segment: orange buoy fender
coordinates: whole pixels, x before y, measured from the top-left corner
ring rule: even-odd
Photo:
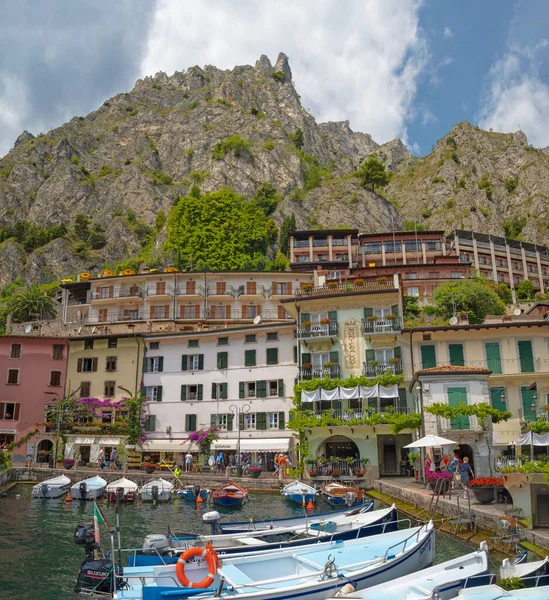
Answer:
[[[176,574],[179,581],[185,588],[207,588],[214,582],[219,561],[216,552],[209,543],[205,548],[191,548],[181,554],[176,565]],[[206,560],[209,569],[208,576],[200,582],[191,582],[187,577],[185,573],[185,565],[192,557],[200,557]]]

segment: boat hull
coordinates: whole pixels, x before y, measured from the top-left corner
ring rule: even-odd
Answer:
[[[192,491],[180,490],[176,490],[177,495],[182,499],[186,501],[196,501],[197,498],[195,493]],[[201,490],[200,497],[203,501],[207,499],[208,494],[207,490]]]
[[[244,498],[237,498],[226,496],[220,497],[212,497],[214,503],[220,506],[229,507],[241,507],[244,501]]]
[[[165,503],[171,501],[171,492],[164,491],[158,493],[158,497],[156,499],[152,497],[152,492],[146,491],[147,492],[142,492],[141,497],[142,502],[151,502],[155,501],[161,503]]]
[[[316,495],[314,494],[295,494],[289,493],[291,494],[284,494],[284,498],[289,501],[294,502],[300,505],[307,505],[310,501],[314,503]]]
[[[70,484],[56,485],[40,484],[34,487],[32,494],[34,498],[48,499],[52,499],[57,498],[68,493],[70,489],[71,485]]]
[[[323,500],[332,506],[337,507],[343,507],[348,506],[346,498],[341,496],[331,495],[325,492],[322,492],[322,496]],[[357,497],[351,506],[357,505],[360,501]]]
[[[121,496],[120,502],[134,502],[137,498],[137,491],[125,491]],[[118,502],[119,498],[116,491],[109,491],[105,493],[106,499],[110,502]]]
[[[81,494],[81,490],[77,486],[73,486],[70,490],[71,496],[73,500],[93,500],[101,498],[104,495],[105,487],[106,486],[93,488],[87,488],[85,496]]]

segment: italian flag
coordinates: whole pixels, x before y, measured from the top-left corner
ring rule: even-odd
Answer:
[[[94,501],[93,517],[94,515],[94,526],[95,540],[97,544],[100,544],[100,525],[106,522],[103,514],[97,504]]]

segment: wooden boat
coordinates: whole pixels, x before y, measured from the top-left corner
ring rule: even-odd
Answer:
[[[530,562],[520,561],[512,561],[507,558],[503,560],[500,570],[500,578],[504,579],[514,577],[521,578],[545,576],[549,576],[549,557],[544,558],[546,559]]]
[[[549,586],[531,587],[518,590],[507,591],[496,585],[489,585],[462,590],[455,596],[456,600],[545,600],[549,599]]]
[[[190,484],[191,485],[186,485],[179,489],[174,490],[177,495],[184,500],[193,501],[197,501],[197,490],[202,500],[207,500],[209,490],[201,487]]]
[[[159,502],[170,502],[172,491],[174,487],[172,483],[161,478],[157,479],[154,479],[148,482],[141,488],[140,492],[142,501]]]
[[[284,498],[304,506],[315,501],[318,492],[314,487],[297,480],[288,484],[282,489],[281,493]]]
[[[243,534],[197,535],[175,533],[173,538],[155,534],[146,537],[142,550],[130,556],[129,566],[159,565],[163,563],[176,563],[181,553],[194,546],[203,546],[207,543],[211,543],[219,556],[226,557],[278,549],[295,548],[317,544],[325,541],[350,540],[395,531],[399,525],[396,505],[381,510],[365,512],[350,516],[340,515],[332,521],[323,521],[285,528],[274,528],[269,531],[248,532]]]
[[[303,600],[325,600],[350,581],[360,590],[373,585],[377,585],[420,570],[432,564],[435,547],[434,528],[432,522],[424,525],[360,539],[319,543],[312,547],[272,550],[254,554],[224,559],[221,567],[217,568],[216,559],[211,549],[198,548],[186,554],[195,556],[193,561],[181,560],[175,564],[124,568],[123,575],[115,575],[114,600],[161,600],[165,598],[182,598],[194,592],[204,599],[237,597],[241,600],[274,600],[296,598]],[[118,589],[122,578],[125,582],[123,589]],[[198,589],[189,590],[193,582]],[[82,570],[89,569],[84,562]]]
[[[355,506],[352,510],[347,507],[342,509],[319,513],[312,515],[304,515],[296,517],[256,520],[251,519],[243,522],[236,522],[220,523],[216,526],[220,533],[226,534],[239,533],[243,533],[251,531],[270,530],[274,527],[284,527],[296,525],[302,525],[308,520],[309,523],[320,521],[324,519],[332,519],[336,516],[346,514],[348,515],[373,510],[374,504],[374,500],[370,500],[362,505]]]
[[[56,498],[65,494],[68,492],[71,486],[71,480],[66,475],[62,475],[48,479],[34,486],[32,492],[32,496],[35,498]]]
[[[321,489],[321,493],[324,500],[333,506],[353,506],[354,504],[361,503],[363,499],[363,491],[357,487],[347,486],[337,482],[328,482],[323,485]]]
[[[95,476],[80,481],[74,484],[70,489],[71,496],[73,499],[88,500],[93,500],[101,497],[104,493],[107,484],[106,480],[99,476]]]
[[[108,484],[105,491],[105,495],[108,501],[113,502],[129,502],[137,500],[138,487],[136,483],[126,478],[121,478],[109,484]]]
[[[237,484],[230,482],[222,486],[212,493],[212,498],[215,503],[221,506],[231,507],[234,506],[241,506],[248,495],[248,491]]]
[[[448,600],[453,599],[459,590],[471,583],[476,586],[487,585],[494,582],[495,576],[489,574],[488,549],[486,542],[482,542],[479,550],[454,559],[391,581],[390,588],[385,583],[356,592],[351,592],[343,597],[352,600],[387,600],[388,592],[392,600],[430,600],[435,597],[440,600]]]

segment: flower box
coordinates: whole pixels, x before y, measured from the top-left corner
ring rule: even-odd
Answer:
[[[333,289],[338,288],[339,286],[339,282],[333,281],[331,281],[326,284],[328,288]]]
[[[259,478],[262,472],[262,468],[257,466],[251,466],[248,472],[248,476],[252,478]]]
[[[330,324],[331,320],[330,318],[324,318],[320,320],[320,324],[322,325],[326,325]]]
[[[353,281],[354,285],[360,286],[365,284],[365,280],[363,279],[356,279]]]
[[[317,471],[312,471],[308,474],[312,477],[316,477],[318,475]]]
[[[312,324],[313,323],[309,320],[306,320],[301,323],[303,324],[301,324],[303,328],[310,328]]]
[[[143,467],[146,473],[151,474],[156,470],[157,466],[155,463],[145,463],[144,462]]]
[[[332,472],[332,476],[335,477],[339,477],[341,474],[339,470],[333,470]]]
[[[334,363],[332,362],[327,362],[323,364],[323,367],[326,368],[330,368],[334,366]]]
[[[69,470],[72,469],[75,463],[75,461],[74,459],[66,458],[64,459],[63,459],[62,463],[65,469]]]
[[[308,368],[312,368],[312,363],[310,362],[306,362],[302,364],[303,368],[310,369]]]
[[[376,322],[378,320],[378,316],[376,315],[371,315],[367,317],[367,320],[370,322]]]
[[[492,503],[495,499],[495,487],[470,487],[477,501],[482,504],[488,504]]]
[[[384,317],[388,320],[395,320],[397,317],[397,315],[393,313],[391,313],[387,315]]]
[[[363,477],[365,473],[362,471],[356,471],[355,474],[356,477]]]

